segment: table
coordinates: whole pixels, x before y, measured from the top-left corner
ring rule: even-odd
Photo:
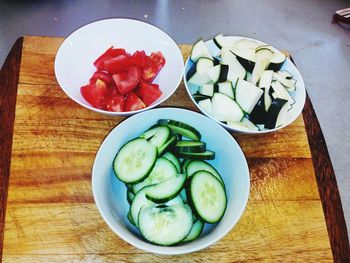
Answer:
[[[107,133],[123,119],[99,115],[81,107],[69,99],[60,89],[55,79],[53,67],[54,57],[63,38],[24,36],[15,43],[0,73],[0,115],[2,123],[0,129],[0,180],[1,200],[0,225],[3,262],[60,262],[64,261],[85,262],[145,261],[162,262],[166,260],[179,262],[218,261],[230,262],[241,261],[325,262],[329,261],[344,262],[349,261],[349,242],[335,177],[319,124],[311,103],[308,97],[302,115],[290,126],[275,133],[257,136],[233,134],[245,153],[251,173],[251,192],[246,211],[237,225],[226,237],[209,248],[189,255],[177,256],[161,256],[147,253],[131,246],[116,236],[105,224],[95,206],[91,191],[91,169],[96,151]],[[175,94],[162,105],[181,107],[197,111],[181,83]],[[180,45],[184,58],[189,54],[190,46]]]

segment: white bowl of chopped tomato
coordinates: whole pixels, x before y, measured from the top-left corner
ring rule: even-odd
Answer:
[[[136,20],[115,18],[97,21],[86,25],[75,31],[64,40],[57,53],[55,61],[55,73],[57,81],[64,92],[73,100],[85,108],[108,115],[125,116],[137,113],[155,107],[171,96],[177,88],[181,80],[183,71],[183,58],[177,45],[171,37],[155,26]]]

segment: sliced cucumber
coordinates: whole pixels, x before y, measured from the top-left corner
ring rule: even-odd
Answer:
[[[190,232],[182,242],[188,242],[193,240],[197,238],[201,233],[204,227],[204,223],[202,221],[198,220],[193,224],[193,225]]]
[[[131,215],[131,210],[129,210],[129,212],[127,214],[127,218],[128,220],[132,225],[136,226],[136,225]]]
[[[171,152],[167,152],[161,156],[167,159],[173,163],[176,168],[177,172],[180,173],[181,173],[181,166],[180,162],[176,156],[172,153]]]
[[[186,168],[186,172],[187,178],[191,177],[192,175],[198,171],[205,171],[209,172],[213,175],[222,183],[223,183],[223,181],[220,175],[214,167],[207,162],[199,160],[193,160],[188,164]]]
[[[172,162],[165,158],[161,157],[162,158],[158,158],[151,172],[147,178],[141,182],[133,185],[133,191],[134,193],[138,193],[139,191],[145,187],[163,182],[170,178],[175,177],[176,177],[177,173],[176,167],[175,166]]]
[[[172,131],[181,135],[185,137],[190,139],[199,141],[201,137],[201,134],[193,127],[187,124],[183,123],[179,121],[172,120],[166,119],[162,119],[158,120],[159,125],[160,124],[167,125]]]
[[[186,171],[187,165],[193,160],[188,159],[184,159],[182,163],[182,172],[185,173],[186,173]]]
[[[177,141],[180,136],[175,136],[177,135],[172,134],[167,142],[158,149],[158,155],[161,155],[175,144],[176,144]]]
[[[171,132],[168,126],[159,125],[148,130],[139,136],[142,138],[146,139],[153,145],[157,147],[158,151],[169,139],[171,135]]]
[[[177,175],[159,183],[148,187],[147,194],[146,192],[146,197],[152,201],[157,203],[161,203],[166,202],[172,199],[179,194],[179,193],[183,187],[184,183],[185,183],[186,177],[184,174],[177,174]]]
[[[113,168],[114,172],[118,179],[125,183],[136,183],[141,181],[148,176],[152,169],[154,165],[157,158],[157,148],[146,140],[141,138],[137,138],[126,143],[122,147],[118,152],[114,160],[113,164]]]
[[[194,44],[191,53],[191,59],[193,62],[197,62],[198,59],[203,57],[207,58],[212,59],[212,56],[206,45],[203,40],[199,40],[198,42]]]
[[[185,188],[183,188],[180,192],[180,194],[181,198],[184,203],[187,203],[187,197]]]
[[[215,152],[208,150],[204,151],[206,152],[196,153],[184,152],[180,151],[178,152],[178,156],[183,158],[195,160],[211,160],[215,159]]]
[[[188,235],[192,228],[193,223],[191,210],[188,205],[182,204],[184,205],[177,205],[169,206],[161,205],[154,207],[148,207],[141,209],[138,220],[139,222],[140,231],[144,237],[146,239],[152,243],[165,246],[173,245],[182,241]]]
[[[141,208],[151,206],[157,205],[155,203],[150,200],[146,197],[147,188],[144,188],[144,189],[138,192],[135,196],[132,203],[131,202],[130,210],[132,221],[136,224],[134,225],[138,226],[138,216],[141,209]]]
[[[237,102],[243,110],[244,111],[249,114],[253,109],[263,93],[263,91],[262,90],[251,83],[246,81],[242,79],[238,79],[235,90],[235,98]],[[231,120],[234,121],[241,121],[239,120]]]
[[[218,93],[214,93],[212,100],[213,116],[220,121],[226,121],[230,120],[235,121],[239,121],[243,118],[244,114],[240,106],[232,99],[226,95],[224,94]]]
[[[183,141],[178,141],[174,147],[176,151],[189,152],[204,152],[206,149],[206,144],[205,142],[197,141],[181,140]]]
[[[215,223],[219,221],[223,216],[225,212],[227,204],[227,199],[225,189],[222,183],[213,175],[209,172],[205,171],[198,171],[190,177],[190,181],[187,190],[187,195],[189,199],[191,205],[194,210],[195,214],[203,221],[209,223]]]
[[[135,197],[135,194],[131,191],[133,190],[128,189],[127,192],[127,200],[129,204],[130,206],[132,202]]]
[[[179,204],[184,204],[184,202],[180,194],[178,195],[165,203],[163,204],[169,206]]]

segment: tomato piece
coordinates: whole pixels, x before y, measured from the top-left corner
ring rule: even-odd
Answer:
[[[98,79],[102,80],[108,87],[112,82],[112,77],[109,73],[101,71],[96,71],[90,79],[89,82],[91,84],[96,83],[97,79]]]
[[[139,78],[140,80],[141,73],[139,68],[133,65],[125,69],[125,71],[117,74],[115,74],[112,76],[118,92],[123,95],[124,95],[136,88],[136,87],[139,82]]]
[[[106,86],[104,82],[98,79],[95,84],[89,84],[82,87],[81,86],[81,91],[82,95],[92,106],[100,109],[104,109],[106,100],[107,92],[108,91]]]
[[[104,60],[121,55],[127,55],[125,49],[121,48],[113,48],[113,46],[110,47],[110,48],[106,50],[103,54],[96,59],[94,63],[93,63],[96,68],[100,68],[100,67],[103,63]]]
[[[124,97],[119,95],[115,95],[111,97],[106,101],[106,109],[109,111],[117,112],[121,112],[124,111]]]
[[[150,83],[154,80],[161,68],[158,67],[151,58],[147,56],[146,59],[146,64],[142,71],[142,74],[141,78],[146,82]]]
[[[156,51],[158,52],[152,52],[150,56],[150,58],[156,63],[154,64],[161,65],[163,67],[165,65],[166,61],[163,55],[160,51]]]
[[[146,107],[146,106],[142,100],[133,92],[130,92],[127,96],[125,100],[124,109],[124,111],[132,111],[142,109]]]
[[[141,82],[140,84],[140,88],[135,91],[135,92],[142,100],[145,104],[147,106],[151,105],[151,104],[159,98],[162,94],[162,93],[159,89],[158,85],[156,84],[149,84],[145,82]]]
[[[101,70],[106,71],[111,74],[113,74],[118,73],[122,71],[130,65],[130,57],[129,57],[126,55],[121,55],[111,58],[109,58],[103,61],[103,63],[100,68]]]
[[[143,51],[134,51],[136,52],[132,55],[130,60],[132,64],[133,64],[142,68],[145,67],[146,63],[146,55],[145,51],[141,50]]]

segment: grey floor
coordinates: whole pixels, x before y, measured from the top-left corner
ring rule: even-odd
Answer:
[[[138,19],[154,24],[167,32],[179,43],[192,43],[200,37],[209,38],[220,32],[230,35],[240,35],[255,38],[271,44],[278,48],[291,51],[305,82],[324,133],[338,182],[349,233],[350,227],[350,179],[348,170],[350,166],[350,47],[350,31],[331,23],[331,18],[335,10],[350,6],[350,1],[284,0],[252,0],[192,1],[180,0],[174,1],[164,0],[152,1],[82,0],[60,0],[6,1],[0,0],[0,65],[1,65],[15,40],[22,35],[66,36],[72,31],[85,24],[99,19],[113,17],[125,17]]]

